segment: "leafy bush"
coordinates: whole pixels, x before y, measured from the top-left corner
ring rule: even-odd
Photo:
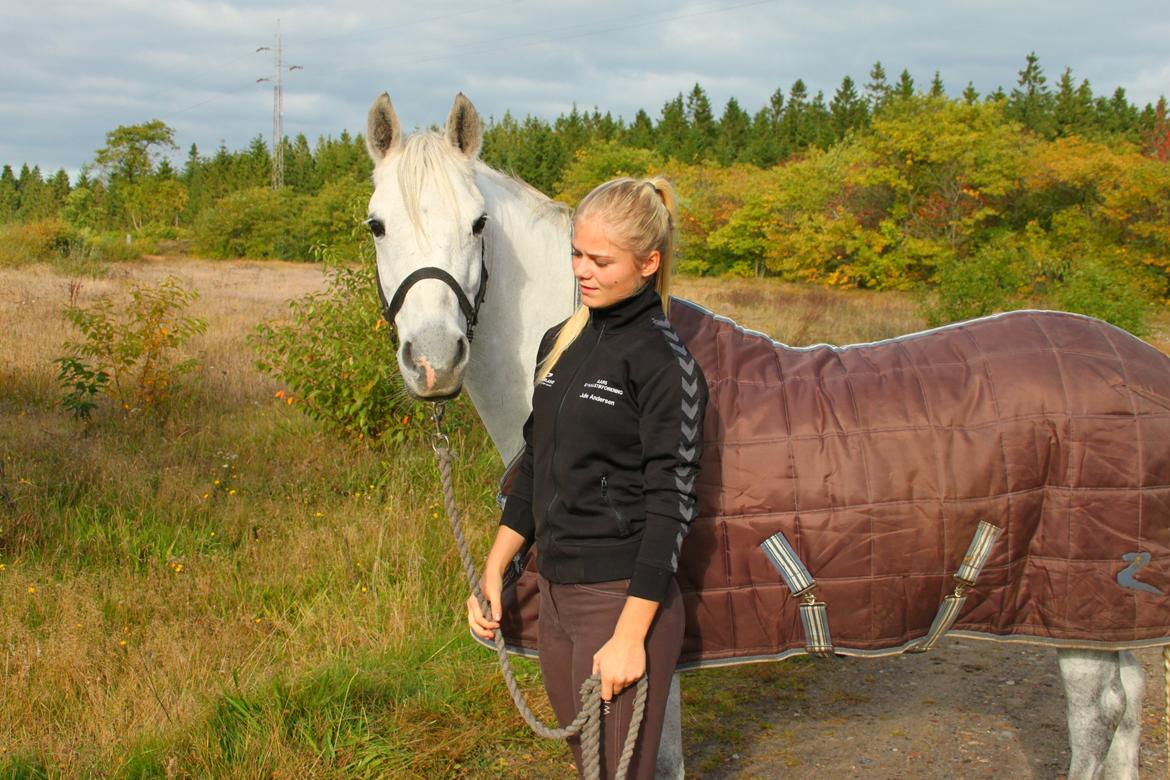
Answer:
[[[308,415],[333,429],[369,439],[388,438],[399,443],[414,425],[417,430],[416,405],[403,388],[397,365],[397,340],[379,311],[373,260],[352,268],[329,263],[327,289],[289,302],[293,321],[287,324],[259,324],[250,340],[259,357],[256,367],[282,381],[289,389],[288,402],[298,404]],[[330,260],[330,251],[318,248],[317,252]]]
[[[997,238],[982,247],[972,257],[950,258],[939,265],[936,271],[934,293],[924,312],[931,326],[983,316],[1015,306],[1021,301],[1019,293],[1027,278],[1025,273],[1026,257],[1011,235],[1007,234]]]
[[[224,258],[246,257],[256,259],[306,260],[311,256],[311,238],[304,229],[303,216],[308,198],[287,188],[275,191],[267,187],[253,187],[230,193],[199,214],[193,229],[198,249],[213,257]]]
[[[0,265],[17,266],[29,263],[51,261],[67,253],[71,242],[77,238],[67,224],[59,219],[47,219],[28,223],[8,225],[0,230]]]
[[[65,343],[66,354],[53,360],[59,366],[58,379],[63,391],[62,404],[78,418],[87,419],[96,407],[100,396],[108,395],[124,410],[131,413],[155,411],[180,391],[180,379],[198,365],[194,359],[176,361],[175,354],[192,336],[205,331],[207,322],[198,318],[182,316],[181,312],[199,295],[181,287],[176,279],[169,277],[155,286],[133,286],[130,292],[131,303],[119,314],[109,298],[103,297],[89,307],[70,305],[65,310],[66,318],[82,333],[83,341]]]
[[[1097,259],[1081,259],[1053,292],[1052,297],[1059,309],[1100,318],[1139,336],[1145,335],[1148,330],[1146,323],[1149,307],[1148,297],[1122,267],[1110,265]]]

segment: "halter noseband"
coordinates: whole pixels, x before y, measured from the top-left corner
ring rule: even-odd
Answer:
[[[485,297],[488,278],[488,271],[486,265],[486,241],[481,236],[481,277],[474,301],[470,301],[462,288],[450,273],[440,268],[433,266],[420,267],[406,276],[397,288],[389,303],[384,294],[376,261],[375,264],[376,284],[384,318],[389,325],[393,326],[395,317],[403,305],[406,294],[414,284],[424,279],[435,279],[443,282],[453,291],[466,321],[466,337],[469,343],[472,341],[474,328],[477,323],[479,311]]]

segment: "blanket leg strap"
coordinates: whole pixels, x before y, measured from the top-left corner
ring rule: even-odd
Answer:
[[[967,599],[966,590],[973,586],[988,558],[992,547],[1003,529],[981,520],[959,568],[954,575],[956,582],[955,591],[944,598],[928,632],[924,638],[907,649],[907,652],[923,652],[933,649],[945,634],[953,626]]]
[[[833,654],[826,604],[817,600],[813,592],[816,582],[782,532],[778,532],[759,545],[769,560],[777,569],[794,597],[802,599],[799,610],[806,638],[806,652],[811,655],[825,657]]]

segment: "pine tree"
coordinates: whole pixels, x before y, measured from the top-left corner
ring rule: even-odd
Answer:
[[[746,154],[749,138],[751,120],[747,113],[741,108],[736,98],[730,97],[718,123],[716,148],[716,157],[721,164],[726,166],[742,160]]]
[[[899,99],[905,99],[912,98],[915,94],[915,83],[908,70],[904,69],[901,73],[898,81],[893,89],[892,96]]]
[[[644,109],[639,109],[633,121],[627,129],[625,135],[625,144],[632,146],[645,149],[654,149],[654,128],[651,118]]]
[[[17,179],[10,165],[5,164],[0,172],[0,225],[11,222],[16,219],[19,206],[19,199],[17,189]]]
[[[681,91],[675,98],[665,103],[662,109],[659,121],[655,128],[655,138],[658,151],[665,157],[677,159],[682,159],[688,139],[689,128],[687,122],[683,97]]]
[[[697,82],[687,97],[686,104],[686,115],[689,126],[688,141],[684,151],[684,161],[697,162],[714,155],[717,130],[714,117],[708,96]]]
[[[768,103],[755,114],[752,121],[746,159],[761,167],[767,167],[775,164],[785,157],[787,153],[782,135],[782,126],[785,103],[783,88],[777,88],[770,97]]]
[[[1006,106],[1006,112],[1009,117],[1018,121],[1026,127],[1041,135],[1049,135],[1052,127],[1052,96],[1046,84],[1046,78],[1034,51],[1027,56],[1025,68],[1019,72],[1018,87],[1013,90]]]
[[[785,156],[792,154],[808,146],[811,142],[809,119],[807,115],[807,89],[803,80],[798,78],[793,84],[790,90],[782,121],[781,148]]]
[[[1115,91],[1109,101],[1109,118],[1107,126],[1112,132],[1133,136],[1137,136],[1137,127],[1138,113],[1136,108],[1129,103],[1124,88],[1119,86]]]
[[[809,104],[808,113],[810,128],[810,143],[822,149],[827,149],[834,143],[833,117],[825,103],[823,91],[818,91]]]
[[[1066,67],[1060,78],[1054,99],[1053,112],[1053,131],[1058,137],[1085,133],[1091,129],[1093,124],[1093,107],[1091,90],[1074,86],[1071,68]]]
[[[1150,120],[1149,125],[1143,134],[1143,153],[1164,163],[1170,161],[1170,119],[1168,115],[1166,98],[1162,95],[1153,109],[1153,115]]]
[[[848,131],[854,128],[863,126],[867,119],[864,102],[859,97],[851,77],[846,74],[830,103],[831,122],[834,140],[842,139]]]
[[[967,105],[973,105],[977,102],[979,95],[978,91],[973,87],[973,82],[969,81],[962,94],[964,101]]]
[[[864,87],[865,99],[869,106],[870,113],[875,115],[889,99],[891,89],[888,83],[886,73],[880,61],[876,61],[870,71],[869,80]]]
[[[938,70],[935,70],[928,95],[933,98],[940,98],[945,97],[945,90],[944,85]]]
[[[58,211],[64,204],[72,188],[67,172],[62,167],[48,180],[47,185],[52,199],[55,205],[54,211]]]

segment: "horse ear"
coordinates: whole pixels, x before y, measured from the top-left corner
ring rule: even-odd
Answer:
[[[391,151],[401,148],[403,142],[400,124],[388,94],[384,92],[376,98],[370,109],[368,116],[366,142],[368,152],[375,163],[379,162]]]
[[[478,157],[482,146],[483,134],[483,127],[479,114],[471,102],[461,91],[456,97],[454,103],[446,121],[445,134],[450,143],[469,157],[474,158]]]

